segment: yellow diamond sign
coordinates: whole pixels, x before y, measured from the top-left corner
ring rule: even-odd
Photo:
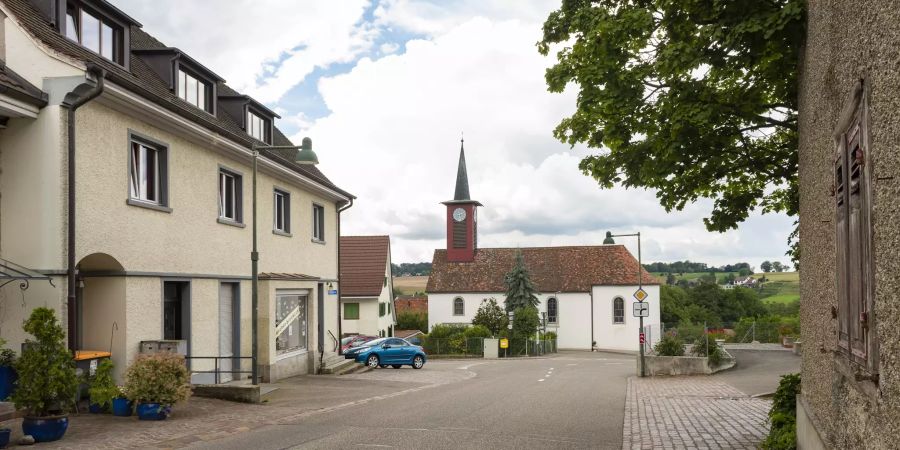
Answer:
[[[638,288],[633,295],[639,302],[643,302],[644,300],[648,298],[649,294],[642,288]]]

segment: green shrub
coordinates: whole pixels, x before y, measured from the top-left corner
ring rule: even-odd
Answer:
[[[89,392],[91,403],[99,405],[101,408],[106,409],[110,407],[113,399],[119,397],[119,389],[114,382],[112,376],[114,365],[110,359],[105,359],[99,363],[95,375],[91,378]]]
[[[426,313],[406,311],[397,315],[397,323],[394,329],[403,330],[419,330],[424,333],[428,331],[428,321]]]
[[[158,403],[164,406],[170,406],[187,399],[191,393],[189,372],[186,366],[184,356],[169,352],[159,352],[150,354],[142,354],[137,357],[128,368],[125,375],[125,390],[129,399],[137,403]]]
[[[654,352],[660,356],[684,356],[684,342],[676,335],[667,333],[654,347]]]
[[[482,325],[475,325],[464,330],[463,334],[467,339],[478,338],[489,338],[492,336],[492,332],[486,327]]]
[[[773,397],[773,403],[769,413],[770,431],[766,438],[760,445],[761,449],[778,450],[791,450],[796,448],[796,397],[800,390],[800,374],[789,374],[783,376]]]
[[[66,413],[73,406],[78,383],[75,371],[75,364],[72,356],[64,344],[64,333],[52,309],[41,307],[33,310],[29,318],[24,322],[23,329],[36,338],[27,340],[21,357],[15,362],[14,366],[18,374],[17,386],[12,398],[16,408],[26,410],[29,416],[41,417]]]
[[[0,350],[0,367],[13,367],[16,359],[16,353],[12,349],[4,348]]]
[[[708,365],[711,367],[715,367],[719,365],[725,357],[724,351],[716,344],[714,340],[711,337],[707,339],[699,338],[694,341],[691,350],[691,355],[699,357],[708,357]]]
[[[553,340],[557,339],[557,333],[552,331],[544,333],[543,338],[543,339],[548,340]]]

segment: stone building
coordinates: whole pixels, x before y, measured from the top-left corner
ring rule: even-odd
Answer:
[[[900,166],[900,24],[896,2],[891,0],[809,1],[807,41],[801,64],[799,94],[799,140],[801,248],[802,395],[797,399],[799,448],[897,448],[900,425],[900,306],[898,299],[900,261],[900,177],[895,173]]]

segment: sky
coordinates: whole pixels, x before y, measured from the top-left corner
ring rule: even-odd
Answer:
[[[555,60],[536,51],[543,21],[559,4],[559,0],[306,0],[112,0],[118,7],[142,23],[145,30],[170,46],[180,48],[226,79],[230,86],[261,101],[282,116],[275,124],[296,142],[305,136],[312,138],[322,171],[335,183],[358,197],[353,207],[342,215],[342,235],[390,234],[394,263],[431,261],[434,249],[446,247],[444,201],[452,199],[461,139],[464,135],[471,196],[485,205],[479,212],[479,247],[515,247],[601,244],[607,230],[617,233],[641,232],[643,261],[693,260],[716,265],[745,261],[756,267],[764,260],[788,262],[786,241],[794,220],[782,214],[754,215],[737,230],[724,233],[707,233],[702,222],[713,202],[702,200],[670,214],[660,207],[653,191],[620,188],[604,190],[578,170],[578,162],[592,150],[557,142],[551,130],[575,109],[576,91],[549,94],[542,75]],[[635,239],[619,239],[636,253]]]

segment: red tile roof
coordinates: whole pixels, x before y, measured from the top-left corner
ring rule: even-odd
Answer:
[[[428,300],[427,296],[403,296],[395,298],[394,307],[397,315],[405,312],[422,313],[427,313],[428,309]]]
[[[386,269],[390,261],[390,247],[389,236],[340,236],[340,253],[341,297],[379,296],[383,290],[386,273]]]
[[[516,248],[492,248],[478,249],[472,263],[447,262],[447,251],[442,249],[435,250],[431,274],[426,289],[428,293],[505,292],[504,276],[514,265],[516,252],[521,249],[532,280],[539,292],[589,292],[593,285],[638,285],[638,262],[623,245],[603,245],[599,246]],[[660,284],[658,279],[642,268],[644,284],[651,285]]]

